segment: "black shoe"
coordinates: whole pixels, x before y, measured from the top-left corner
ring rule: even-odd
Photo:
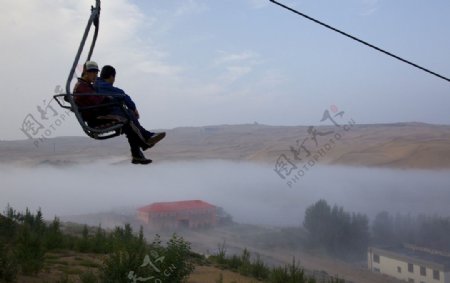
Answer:
[[[132,159],[131,163],[134,164],[143,164],[143,165],[152,163],[152,160],[150,159],[148,159],[144,157],[132,157]]]
[[[165,132],[162,132],[158,133],[154,133],[150,138],[146,139],[146,143],[148,146],[149,147],[142,150],[146,151],[145,150],[152,147],[157,143],[163,139],[166,135],[166,133]]]

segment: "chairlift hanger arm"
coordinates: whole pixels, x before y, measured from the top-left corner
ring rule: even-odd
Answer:
[[[75,73],[75,70],[78,64],[88,36],[91,27],[93,24],[95,28],[93,37],[89,52],[88,54],[87,61],[91,59],[97,38],[99,29],[100,10],[101,2],[100,0],[96,0],[96,6],[91,8],[91,14],[87,24],[81,41],[71,69],[66,83],[66,92],[70,97],[71,92],[70,88],[70,84],[72,80]]]

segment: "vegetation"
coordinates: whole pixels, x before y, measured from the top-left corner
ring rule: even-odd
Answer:
[[[128,223],[107,233],[101,226],[95,227],[80,226],[78,230],[61,228],[61,223],[56,216],[52,222],[45,222],[40,209],[34,214],[27,209],[23,214],[8,206],[3,214],[0,214],[0,282],[16,282],[21,275],[34,276],[39,273],[48,271],[49,265],[62,272],[58,282],[67,282],[76,275],[81,282],[133,282],[139,279],[146,279],[150,282],[185,282],[194,269],[194,264],[213,264],[223,269],[227,269],[263,282],[273,283],[284,282],[317,283],[315,278],[304,271],[295,260],[290,264],[278,267],[268,267],[258,255],[251,255],[248,249],[244,249],[241,255],[228,255],[225,242],[219,245],[217,254],[207,259],[191,252],[190,245],[182,238],[174,234],[168,242],[163,244],[157,234],[150,244],[145,240],[142,228],[136,233]],[[367,216],[348,212],[336,205],[332,207],[324,200],[320,200],[306,209],[303,227],[287,228],[261,233],[257,237],[253,236],[254,243],[267,244],[270,239],[273,247],[283,246],[289,248],[294,248],[310,246],[326,250],[330,254],[344,258],[365,257],[369,239],[375,244],[392,245],[408,243],[417,246],[449,252],[450,218],[420,215],[415,217],[398,214],[394,217],[387,212],[381,212],[374,218],[370,236]],[[75,258],[77,265],[73,266],[59,255],[63,253]],[[339,283],[345,281],[330,277],[325,282]],[[90,255],[99,255],[95,258],[81,256],[86,253]],[[217,282],[223,281],[223,276],[219,276]]]
[[[280,282],[311,283],[317,282],[314,278],[306,276],[303,270],[294,261],[291,265],[275,268],[268,267],[259,256],[252,257],[248,250],[244,249],[241,256],[234,255],[227,257],[225,243],[219,246],[219,253],[207,260],[203,257],[192,253],[189,244],[175,234],[164,246],[157,234],[151,243],[147,243],[144,237],[142,226],[138,233],[134,233],[132,227],[128,224],[123,227],[116,227],[114,231],[107,232],[99,226],[94,230],[84,226],[79,233],[74,231],[63,233],[59,219],[55,218],[51,223],[44,222],[41,211],[33,214],[27,209],[24,214],[17,212],[8,206],[3,216],[0,213],[0,282],[16,282],[19,274],[33,276],[45,270],[45,265],[50,263],[62,272],[56,282],[71,282],[70,277],[77,274],[79,280],[84,283],[105,282],[132,282],[145,279],[150,282],[185,282],[194,268],[194,261],[201,264],[215,263],[220,266],[264,282],[276,283]],[[99,254],[103,260],[101,264],[82,258],[79,253]],[[74,256],[78,264],[75,268],[57,254],[69,256]],[[330,282],[342,282],[337,280],[330,278]],[[223,281],[223,277],[219,275],[218,282]],[[79,266],[84,266],[89,269],[83,270]]]
[[[317,202],[305,210],[304,227],[309,233],[309,241],[314,246],[320,246],[325,248],[331,254],[342,258],[355,256],[364,257],[367,249],[369,238],[369,230],[368,219],[366,215],[345,212],[342,207],[335,206],[331,207],[324,199]]]
[[[374,243],[384,245],[399,245],[405,243],[407,243],[422,247],[450,253],[450,239],[448,236],[450,233],[450,217],[429,216],[423,215],[415,216],[398,214],[394,216],[385,211],[383,211],[376,216],[373,222],[372,230]]]
[[[250,252],[245,248],[240,256],[235,255],[229,256],[226,255],[226,246],[224,241],[223,243],[219,245],[217,254],[210,257],[209,260],[217,264],[220,268],[227,269],[237,272],[243,275],[252,277],[263,282],[272,283],[284,283],[288,282],[299,283],[314,283],[318,282],[313,276],[307,276],[304,271],[295,260],[290,264],[279,267],[269,267],[262,261],[258,255],[252,261]],[[320,281],[320,282],[333,283],[346,283],[342,279],[330,277],[327,281]],[[222,282],[223,280],[221,275],[215,282]]]
[[[157,282],[184,282],[193,270],[194,266],[191,259],[190,245],[180,237],[173,235],[166,245],[162,244],[158,234],[152,243],[147,243],[144,237],[142,227],[137,236],[128,224],[123,227],[117,227],[114,231],[109,233],[99,227],[94,234],[90,233],[87,226],[83,227],[81,234],[77,235],[62,233],[59,220],[55,218],[52,223],[46,224],[43,220],[40,209],[34,215],[27,209],[25,213],[19,213],[8,206],[4,215],[0,215],[0,282],[16,282],[19,274],[28,275],[35,275],[44,270],[44,263],[51,262],[58,265],[58,269],[65,272],[58,282],[69,282],[68,274],[78,274],[81,282],[129,282],[136,278],[150,278]],[[102,254],[103,262],[99,267],[95,262],[91,262],[81,259],[80,265],[84,265],[93,268],[99,272],[83,272],[77,268],[73,268],[66,262],[54,257],[49,253],[58,250],[65,250],[86,253]]]

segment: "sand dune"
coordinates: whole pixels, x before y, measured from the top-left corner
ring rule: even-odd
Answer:
[[[415,123],[398,123],[394,124],[354,125],[346,130],[335,126],[315,126],[316,136],[308,132],[308,126],[270,126],[254,124],[242,125],[228,125],[197,127],[186,127],[167,130],[167,138],[145,154],[156,160],[184,160],[217,159],[251,161],[275,164],[278,158],[283,155],[294,162],[306,162],[321,152],[319,162],[327,164],[400,168],[445,169],[450,168],[450,126]],[[37,143],[30,140],[0,142],[0,162],[10,162],[34,165],[43,164],[60,166],[88,162],[101,158],[111,158],[118,162],[124,162],[128,159],[129,151],[125,138],[120,137],[104,141],[98,141],[83,137],[58,137]],[[299,153],[297,157],[303,160],[295,159],[295,150]],[[304,140],[304,148],[299,147]]]

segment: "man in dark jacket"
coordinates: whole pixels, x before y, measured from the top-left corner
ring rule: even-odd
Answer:
[[[121,122],[126,121],[123,127],[123,131],[126,135],[130,146],[133,164],[148,164],[153,161],[146,158],[140,149],[145,150],[152,147],[158,142],[165,137],[165,133],[153,133],[148,131],[141,126],[137,119],[138,113],[134,103],[128,95],[124,95],[124,103],[130,109],[123,109],[117,106],[100,109],[90,109],[81,112],[83,119],[91,126],[95,126],[104,123],[97,118],[107,116],[112,117]],[[122,90],[113,87],[112,82],[109,86],[107,82],[100,78],[97,79],[102,81],[102,86],[97,89],[93,86],[99,71],[97,63],[88,60],[83,67],[82,77],[78,79],[73,92],[75,94],[86,93],[96,93],[125,94]],[[84,96],[75,96],[75,101],[79,107],[100,105],[106,103],[112,102],[116,99],[108,96],[82,95]]]
[[[93,82],[96,80],[99,69],[97,63],[93,61],[87,61],[84,65],[82,75],[78,80],[74,88],[73,93],[76,94],[82,94],[97,93],[93,86]],[[89,106],[98,105],[104,102],[104,96],[87,95],[83,95],[77,96],[75,94],[74,99],[76,104],[80,107],[84,107]],[[89,110],[81,111],[81,114],[84,120],[88,122],[88,124],[94,121],[94,120],[98,114],[95,109]]]

